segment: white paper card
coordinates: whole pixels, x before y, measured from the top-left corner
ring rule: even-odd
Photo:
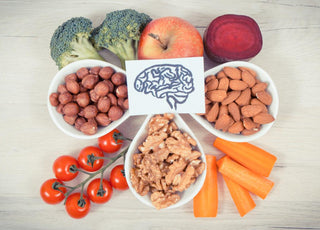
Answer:
[[[126,61],[126,68],[128,92],[129,104],[129,109],[130,115],[160,114],[165,113],[205,113],[204,78],[204,70],[203,57],[192,57],[190,58],[164,59],[138,60]]]

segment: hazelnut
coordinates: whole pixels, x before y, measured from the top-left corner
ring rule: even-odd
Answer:
[[[112,122],[109,118],[105,113],[100,113],[98,114],[97,114],[96,118],[95,118],[98,124],[102,126],[106,126],[110,124]]]
[[[96,94],[100,96],[104,96],[108,94],[109,92],[109,87],[107,83],[103,81],[102,81],[98,83],[97,83],[95,87],[94,88]]]
[[[92,89],[91,91],[90,89],[89,95],[90,93],[90,98],[92,102],[97,102],[99,100],[100,96],[96,94],[96,92]]]
[[[63,105],[68,103],[72,101],[73,100],[73,96],[68,92],[63,92],[65,93],[61,93],[58,98],[60,103],[63,104]]]
[[[82,80],[82,82],[81,82],[84,87],[88,89],[93,89],[95,85],[96,85],[99,80],[99,79],[98,75],[88,74],[90,75],[86,75]]]
[[[66,83],[68,80],[73,80],[77,81],[78,79],[77,75],[74,73],[72,73],[68,75],[64,78],[65,80]]]
[[[85,76],[89,74],[89,70],[85,67],[83,67],[79,69],[76,73],[76,74],[79,79],[83,79]]]
[[[99,76],[104,79],[110,79],[114,72],[113,68],[109,67],[103,67],[99,72]]]
[[[67,90],[73,94],[78,94],[80,90],[80,87],[77,81],[73,80],[70,80],[66,81],[66,86]]]
[[[123,85],[121,85],[117,87],[115,92],[117,97],[120,98],[127,98],[128,94],[127,91],[127,87],[124,83]]]
[[[75,125],[74,124],[78,116],[76,115],[71,116],[65,115],[63,117],[66,122],[71,125]]]
[[[57,106],[59,105],[58,96],[59,96],[58,93],[51,93],[50,97],[49,95],[49,100],[51,105],[56,107]]]
[[[83,125],[82,124],[86,123],[86,122],[85,118],[81,117],[78,117],[75,122],[75,124],[74,124],[76,129],[79,130],[81,129],[79,128]]]
[[[118,105],[124,110],[128,110],[129,106],[128,101],[128,99],[120,98],[118,98]]]
[[[120,106],[123,110],[124,108],[123,109],[124,98],[118,98],[117,102],[118,106]]]
[[[86,92],[89,90],[83,86],[82,83],[79,83],[80,88],[80,92]]]
[[[109,88],[109,92],[113,92],[114,90],[114,84],[109,80],[104,80],[104,82],[106,82],[108,84]]]
[[[123,114],[123,110],[118,106],[111,106],[111,107],[108,112],[108,117],[109,117],[111,121],[113,121],[117,120],[121,118]]]
[[[125,74],[124,74],[120,72],[116,72],[118,73],[114,73],[111,78],[112,83],[117,86],[124,84],[126,82],[126,78]]]
[[[64,105],[63,104],[59,104],[56,108],[56,111],[61,114],[63,114],[63,109]]]
[[[124,110],[128,110],[129,108],[128,98],[124,100],[123,105]]]
[[[64,106],[62,111],[64,112],[62,113],[68,116],[73,116],[78,114],[80,110],[78,105],[77,104],[73,102],[70,102],[65,105]]]
[[[94,105],[89,105],[85,107],[83,111],[84,113],[84,115],[83,116],[88,119],[91,118],[97,117],[96,116],[98,112],[98,110],[96,106]]]
[[[90,102],[90,98],[88,92],[81,92],[83,93],[79,93],[76,97],[76,101],[80,107],[86,107]]]
[[[63,93],[68,92],[67,88],[66,88],[65,84],[60,84],[57,89],[58,93],[62,94]]]
[[[98,128],[97,129],[97,125],[96,123],[91,121],[86,121],[88,122],[83,123],[80,128],[80,131],[87,135],[92,135],[96,133]]]
[[[98,75],[101,69],[101,67],[99,66],[94,66],[96,67],[93,67],[88,71],[92,74]]]
[[[97,103],[97,107],[100,112],[107,112],[109,110],[111,103],[110,99],[107,97],[103,97],[99,99]]]
[[[115,95],[111,93],[110,93],[106,96],[110,99],[111,105],[117,105],[117,99]]]

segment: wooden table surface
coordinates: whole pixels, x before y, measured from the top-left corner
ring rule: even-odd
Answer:
[[[320,1],[314,0],[274,0],[210,1],[201,0],[139,1],[106,1],[18,0],[8,1],[0,0],[0,67],[1,71],[0,98],[0,160],[0,229],[85,229],[148,229],[152,230],[195,229],[320,229],[320,145],[319,124],[320,104],[319,96],[320,78],[319,74],[320,54]],[[278,159],[270,177],[275,183],[273,190],[264,201],[254,196],[257,206],[253,211],[243,218],[239,216],[223,181],[219,175],[219,212],[216,218],[199,219],[193,217],[192,202],[174,210],[158,211],[147,207],[134,198],[130,191],[115,191],[109,203],[102,205],[93,205],[90,214],[84,219],[74,220],[66,214],[63,204],[53,206],[45,204],[39,197],[39,188],[43,181],[54,176],[51,169],[54,159],[63,154],[76,155],[83,146],[96,144],[96,140],[79,140],[65,135],[53,123],[47,110],[47,89],[58,69],[50,57],[49,46],[51,36],[56,27],[69,18],[76,16],[84,16],[90,18],[96,27],[102,20],[107,12],[125,8],[132,8],[148,14],[153,18],[168,16],[177,16],[188,20],[203,34],[206,27],[215,17],[228,13],[249,15],[254,18],[260,26],[263,37],[263,49],[251,62],[260,66],[270,74],[276,84],[280,98],[280,107],[279,114],[271,130],[264,136],[252,143],[276,155]],[[202,128],[188,115],[182,115],[198,137],[206,153],[220,155],[219,151],[211,147],[215,137]],[[130,118],[118,128],[129,137],[134,137],[145,116]],[[121,63],[110,53],[104,53],[106,60],[117,65]],[[218,65],[205,58],[205,70]]]

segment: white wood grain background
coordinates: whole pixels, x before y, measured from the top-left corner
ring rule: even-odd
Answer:
[[[320,76],[319,72],[320,56],[320,0],[281,0],[277,1],[267,0],[218,1],[200,0],[115,1],[101,0],[89,1],[37,0],[0,0],[0,145],[0,229],[63,229],[67,228],[82,229],[147,229],[151,230],[202,229],[320,229],[320,147],[319,122],[320,108],[319,101]],[[49,43],[53,32],[59,24],[74,16],[84,16],[90,18],[96,26],[101,22],[108,11],[131,8],[148,14],[154,18],[166,16],[176,16],[184,18],[197,27],[201,34],[212,19],[225,13],[243,14],[253,17],[261,27],[264,42],[262,51],[250,61],[265,69],[272,77],[278,89],[280,97],[280,111],[273,128],[263,137],[253,143],[276,155],[278,160],[270,177],[275,183],[275,187],[265,201],[254,197],[257,207],[244,218],[240,218],[225,186],[219,177],[219,212],[217,218],[197,219],[193,217],[192,202],[178,209],[167,211],[155,211],[143,205],[128,191],[121,192],[115,191],[112,200],[104,205],[92,205],[92,211],[85,219],[75,220],[68,217],[62,205],[50,206],[43,203],[39,196],[39,188],[43,181],[54,176],[51,170],[52,163],[59,155],[66,154],[76,155],[81,148],[97,142],[79,140],[66,136],[51,121],[46,106],[47,91],[51,80],[57,69],[49,54]],[[207,154],[221,154],[211,146],[215,137],[200,127],[188,114],[183,116],[200,140]],[[133,137],[145,117],[132,117],[118,128],[129,137]],[[118,59],[106,52],[102,54],[109,61],[119,66]],[[205,64],[206,70],[217,65],[206,59]]]

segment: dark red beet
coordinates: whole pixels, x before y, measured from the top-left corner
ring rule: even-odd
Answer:
[[[259,53],[262,48],[262,35],[259,27],[255,20],[247,16],[241,15],[226,14],[216,18],[209,25],[204,33],[203,40],[204,38],[204,45],[207,56],[212,60],[216,62],[221,63],[229,61],[240,60],[247,60],[255,56]]]

